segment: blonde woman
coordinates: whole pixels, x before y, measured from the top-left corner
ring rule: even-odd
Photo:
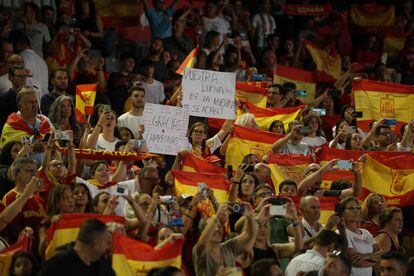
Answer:
[[[361,215],[361,227],[368,230],[373,236],[379,231],[380,227],[380,222],[379,218],[385,209],[386,206],[384,197],[380,194],[376,193],[370,193],[365,199],[362,204]]]

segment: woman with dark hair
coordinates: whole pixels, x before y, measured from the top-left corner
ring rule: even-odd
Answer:
[[[62,95],[57,98],[53,103],[49,111],[48,117],[55,128],[55,129],[63,131],[71,130],[73,132],[74,144],[79,146],[80,139],[82,135],[82,130],[80,126],[76,120],[74,106],[71,98],[67,96]]]
[[[36,258],[32,253],[24,251],[18,251],[13,255],[10,266],[9,271],[9,275],[12,276],[33,276],[37,275],[38,271],[40,270],[40,266],[39,263]]]
[[[21,142],[16,141],[12,141],[3,146],[0,155],[0,167],[7,167],[7,168],[13,163],[22,147],[22,146]]]
[[[103,23],[101,17],[97,13],[94,0],[77,0],[75,5],[76,11],[75,15],[76,23],[77,27],[81,30],[82,34],[91,41],[92,45],[92,49],[98,50],[102,51],[104,44],[104,36]]]
[[[361,139],[359,133],[355,133],[351,134],[348,134],[345,140],[345,149],[348,150],[362,150],[363,148],[363,144]]]
[[[302,119],[304,126],[309,128],[309,132],[305,134],[303,138],[302,137],[302,142],[303,142],[309,146],[316,147],[320,146],[327,143],[327,141],[324,136],[322,130],[322,121],[319,116],[313,113],[311,113],[307,115]]]
[[[92,133],[88,137],[86,144],[86,147],[89,148],[102,150],[113,151],[115,150],[115,144],[120,140],[116,136],[118,135],[116,126],[117,124],[116,118],[117,118],[115,111],[111,110],[109,106],[101,107],[102,111],[100,110],[101,114],[100,114],[98,122],[93,129]]]
[[[403,248],[399,244],[398,236],[401,232],[403,228],[403,214],[401,209],[396,207],[388,207],[379,217],[381,229],[377,232],[375,236],[375,240],[379,248],[385,253],[392,251],[397,251]]]
[[[296,50],[295,43],[294,39],[290,38],[287,38],[284,42],[282,46],[282,52],[280,56],[278,58],[278,63],[287,66],[294,66],[294,62],[296,54]]]
[[[76,183],[73,187],[74,205],[75,203],[74,212],[75,213],[91,213],[92,211],[91,204],[92,206],[92,199],[88,186],[83,183]]]
[[[220,33],[216,31],[210,31],[206,33],[202,50],[201,51],[200,50],[197,58],[197,62],[195,68],[205,69],[207,61],[207,56],[208,58],[209,54],[218,49],[220,45]]]
[[[285,134],[284,124],[283,122],[279,120],[274,120],[269,127],[269,131],[272,132],[280,134]]]
[[[329,147],[332,148],[341,149],[345,149],[345,143],[346,139],[349,134],[348,132],[349,128],[349,125],[347,121],[343,120],[341,120],[335,126],[338,131],[334,139],[329,142]]]
[[[119,135],[121,140],[125,140],[127,141],[131,139],[134,139],[135,138],[131,130],[127,127],[120,127],[119,130]]]

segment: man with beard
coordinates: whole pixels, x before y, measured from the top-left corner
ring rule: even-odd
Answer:
[[[41,101],[41,108],[42,114],[43,114],[47,115],[51,106],[56,99],[60,96],[65,95],[71,97],[73,102],[75,101],[71,95],[66,95],[66,90],[68,87],[68,77],[65,69],[63,68],[57,68],[52,71],[51,76],[51,83],[53,87],[53,91],[49,92],[49,93],[42,96]]]
[[[131,100],[132,107],[130,111],[123,114],[118,118],[118,127],[126,127],[130,129],[134,135],[134,137],[138,139],[141,133],[139,133],[139,128],[143,123],[143,119],[142,117],[145,103],[144,100],[145,95],[145,91],[142,87],[138,86],[134,86],[129,89]]]
[[[163,82],[168,79],[169,76],[167,67],[163,60],[161,60],[161,54],[162,54],[164,50],[163,42],[160,38],[156,38],[152,41],[151,45],[150,50],[149,48],[150,54],[149,59],[153,61],[154,63],[154,68],[155,70],[154,75],[154,79],[159,80],[157,81]]]
[[[132,85],[133,80],[136,80],[137,75],[133,73],[135,65],[135,57],[130,53],[123,53],[120,58],[120,68],[119,72],[114,72],[109,75],[108,83],[107,88],[107,93],[113,109],[115,110],[117,114],[122,114],[123,112],[124,105],[128,98],[128,90]]]

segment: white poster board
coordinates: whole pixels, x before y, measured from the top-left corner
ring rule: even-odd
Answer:
[[[189,110],[189,114],[194,116],[215,118],[228,119],[235,119],[235,96],[236,74],[234,73],[210,71],[191,68],[185,68],[182,79],[183,99],[183,107]]]
[[[181,107],[154,104],[146,103],[143,114],[143,118],[145,129],[143,137],[145,139],[148,150],[152,153],[175,155],[180,151],[188,148],[188,140],[186,136],[189,122],[189,115],[187,110]]]

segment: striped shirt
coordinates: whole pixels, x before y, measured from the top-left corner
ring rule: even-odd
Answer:
[[[318,271],[322,269],[324,265],[324,259],[325,259],[319,252],[312,250],[307,250],[306,253],[299,255],[291,260],[287,267],[285,272],[285,276],[296,276],[298,272],[301,272]]]

